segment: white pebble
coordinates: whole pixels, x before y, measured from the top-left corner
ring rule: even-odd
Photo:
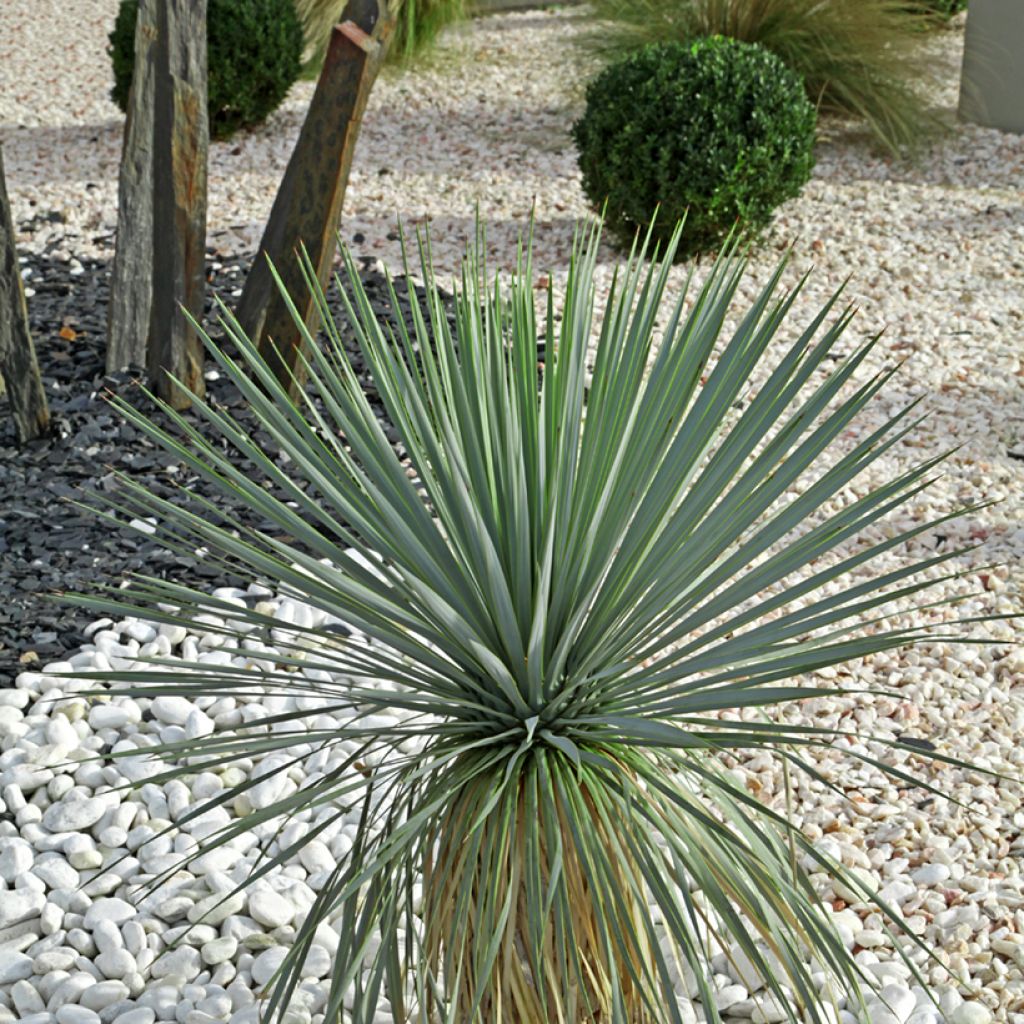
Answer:
[[[249,893],[249,914],[253,919],[269,928],[275,928],[289,924],[294,919],[296,912],[296,907],[285,897],[269,889],[262,888]]]
[[[992,1012],[982,1003],[974,1001],[965,1001],[953,1011],[950,1024],[990,1024],[993,1018]]]
[[[32,958],[19,951],[7,949],[0,949],[0,985],[5,985],[29,978],[33,975],[33,963]],[[1,907],[4,900],[0,900]]]
[[[253,980],[260,985],[265,985],[269,982],[283,962],[287,954],[287,950],[280,946],[275,946],[266,950],[258,956],[252,964],[251,971]]]
[[[90,929],[95,927],[98,923],[104,921],[118,925],[132,919],[137,914],[137,910],[125,900],[118,898],[105,898],[96,900],[85,914],[85,927]]]
[[[0,928],[5,928],[39,915],[46,903],[46,899],[43,893],[28,888],[0,894]]]

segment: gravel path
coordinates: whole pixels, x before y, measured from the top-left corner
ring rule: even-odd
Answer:
[[[744,296],[763,281],[784,249],[794,249],[789,282],[811,263],[817,268],[794,310],[797,324],[852,272],[848,294],[862,308],[852,335],[887,330],[864,372],[906,357],[898,383],[861,422],[865,431],[909,398],[921,398],[929,419],[837,502],[939,450],[959,445],[936,484],[901,515],[901,524],[942,513],[958,504],[993,501],[920,548],[977,543],[945,590],[965,596],[962,614],[1019,612],[1024,584],[1024,138],[964,125],[914,168],[873,155],[856,133],[832,124],[805,194],[785,206],[753,263]],[[189,722],[200,727],[238,709],[176,708],[177,724],[141,706],[107,710],[66,694],[65,711],[37,702],[53,685],[33,670],[0,695],[0,789],[7,813],[0,825],[0,876],[14,892],[0,903],[25,910],[0,922],[0,1020],[147,1023],[187,999],[195,1022],[250,1018],[260,945],[287,943],[290,924],[261,923],[251,905],[184,950],[168,971],[156,967],[178,910],[147,909],[142,937],[131,921],[115,922],[130,881],[107,873],[133,828],[176,817],[171,804],[200,798],[217,780],[193,779],[192,793],[143,791],[123,799],[110,793],[114,780],[83,765],[67,772],[59,759]],[[453,270],[478,202],[496,262],[507,265],[531,207],[537,214],[537,261],[560,281],[575,222],[586,211],[568,135],[581,77],[560,51],[578,16],[538,12],[488,18],[450,39],[446,59],[421,72],[385,79],[375,91],[357,155],[342,230],[358,252],[396,265],[395,215],[412,224],[429,218],[439,263]],[[949,1024],[1024,1023],[1024,818],[1020,785],[919,762],[916,768],[972,811],[900,787],[845,760],[840,750],[822,764],[844,786],[845,803],[812,782],[801,785],[797,812],[806,834],[889,892],[959,982],[944,989],[942,1011]],[[115,0],[7,0],[0,28],[0,132],[22,245],[52,260],[107,258],[114,221],[120,117],[106,98],[109,72],[104,50]],[[909,734],[1018,779],[1024,758],[1024,658],[1012,622],[988,625],[988,641],[975,645],[934,644],[852,666],[844,682],[885,680],[899,695],[812,703],[799,710],[814,721]],[[257,239],[312,87],[303,82],[263,129],[212,148],[210,245],[222,255],[249,251]],[[820,877],[822,895],[841,915],[862,960],[893,986],[889,1009],[876,1004],[872,1024],[935,1024],[897,968],[874,915]],[[935,38],[935,61],[949,73],[935,102],[951,113],[962,35],[958,29]],[[154,642],[140,624],[116,623],[93,644],[129,661],[134,644]],[[774,762],[755,759],[738,767],[761,798],[778,801],[782,785]],[[100,815],[72,839],[59,828],[63,807],[92,800]],[[740,1019],[773,1020],[778,1009],[759,1001],[752,982],[729,1008]],[[273,883],[300,907],[315,869],[297,864]],[[189,897],[223,886],[219,866],[185,885]],[[316,1020],[317,965],[297,1021]],[[607,284],[615,254],[608,250],[600,278]],[[950,978],[933,967],[931,982],[946,985]]]

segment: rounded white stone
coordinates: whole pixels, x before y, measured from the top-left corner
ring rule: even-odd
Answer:
[[[46,903],[46,896],[41,892],[30,889],[22,889],[0,894],[0,928],[5,928],[38,916]]]
[[[93,962],[106,979],[122,979],[136,972],[137,966],[134,956],[125,949],[121,948],[100,952]]]
[[[229,896],[225,893],[218,892],[206,897],[191,905],[187,911],[188,920],[193,923],[201,922],[211,925],[218,925],[228,918],[241,912],[245,905],[245,896],[241,893]]]
[[[260,954],[253,962],[251,968],[251,974],[254,981],[261,986],[267,984],[275,974],[287,955],[287,950],[280,946],[273,946]]]
[[[947,865],[940,863],[935,863],[922,866],[911,873],[912,880],[919,886],[930,886],[939,885],[950,879],[951,871]]]
[[[205,943],[201,948],[201,955],[204,963],[212,966],[223,963],[232,959],[237,951],[238,943],[236,939],[230,936],[225,936]]]
[[[151,708],[153,714],[158,720],[167,724],[183,726],[187,721],[189,716],[195,709],[194,705],[184,697],[173,696],[161,696],[154,699]]]
[[[331,955],[323,946],[314,944],[310,948],[303,964],[302,976],[320,979],[325,977],[330,973],[333,963],[333,959]]]
[[[118,729],[123,727],[131,720],[128,712],[124,708],[107,703],[100,703],[93,706],[89,714],[89,725],[93,730],[108,729]]]
[[[249,915],[257,922],[269,928],[281,927],[290,923],[294,919],[297,909],[293,903],[280,894],[268,889],[262,888],[249,893]]]
[[[123,899],[111,897],[98,899],[86,910],[84,923],[86,928],[94,928],[99,922],[104,921],[119,925],[134,918],[137,914],[136,908]]]
[[[212,734],[215,728],[214,722],[203,712],[199,709],[195,709],[189,714],[185,724],[185,733],[188,738],[195,739]]]
[[[951,1024],[989,1024],[993,1019],[992,1011],[982,1003],[975,1001],[965,1001],[954,1010],[951,1019]]]
[[[906,1021],[914,1010],[916,1003],[916,998],[911,990],[906,986],[895,984],[886,984],[878,992],[879,1001],[902,1022]]]
[[[90,828],[102,818],[107,809],[106,801],[97,798],[62,800],[54,804],[43,813],[42,825],[52,832],[80,832]]]
[[[16,1009],[21,1017],[34,1013],[44,1012],[46,1008],[45,1002],[35,987],[26,980],[18,980],[11,988],[10,995]]]
[[[124,948],[124,942],[119,928],[112,920],[103,919],[94,921],[91,925],[93,940],[97,948],[101,953]]]
[[[157,978],[173,975],[180,975],[187,980],[192,980],[200,973],[201,969],[200,955],[198,950],[187,946],[180,946],[162,954],[151,966],[150,970],[153,977]]]
[[[163,623],[158,628],[158,635],[166,637],[172,646],[177,646],[186,638],[187,632],[184,626],[173,624]]]
[[[156,1015],[153,1009],[143,1006],[138,1006],[130,1010],[118,1014],[115,1020],[114,1024],[153,1024],[156,1019]]]
[[[32,866],[32,873],[43,881],[48,888],[57,889],[73,889],[78,887],[81,877],[79,871],[73,867],[63,856],[49,854],[36,860]]]
[[[101,1024],[101,1018],[96,1012],[80,1005],[70,1004],[65,1004],[58,1009],[55,1015],[57,1024]]]
[[[0,879],[12,886],[22,876],[30,870],[34,861],[34,853],[30,844],[22,838],[14,837],[0,838]]]

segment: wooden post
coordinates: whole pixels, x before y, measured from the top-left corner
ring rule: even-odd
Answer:
[[[6,188],[2,152],[0,148],[0,395],[5,383],[19,444],[39,437],[47,432],[49,425],[48,407],[30,333],[24,292],[16,249],[13,222]]]
[[[153,226],[152,205],[155,72],[155,53],[158,30],[158,4],[152,0],[141,0],[138,7],[135,37],[133,78],[130,90],[119,176],[118,227],[111,279],[107,329],[106,367],[108,374],[130,366],[145,367],[153,291]]]
[[[202,318],[205,289],[205,255],[208,143],[206,25],[207,0],[162,0],[160,34],[158,40],[154,129],[153,256],[153,302],[149,334],[148,371],[161,396],[177,409],[189,406],[190,398],[171,380],[172,376],[201,397],[205,389],[203,373],[204,353],[202,344],[183,312],[183,307],[198,321]]]
[[[336,235],[361,119],[395,25],[384,0],[350,0],[344,12],[345,21],[333,28],[325,61],[304,123],[274,203],[256,259],[246,281],[236,312],[241,324],[282,383],[295,396],[304,376],[300,355],[302,338],[270,273],[266,260],[271,260],[301,314],[309,324],[313,310],[312,297],[305,285],[295,254],[305,245],[322,287],[326,285],[336,248]]]
[[[118,234],[112,281],[107,360],[108,371],[130,364],[143,365],[160,395],[176,408],[186,408],[190,399],[171,377],[201,396],[204,392],[202,345],[182,310],[200,319],[204,300],[208,127],[206,92],[206,0],[140,0],[136,36],[136,53],[119,186]]]

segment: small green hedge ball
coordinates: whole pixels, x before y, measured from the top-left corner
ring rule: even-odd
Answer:
[[[605,68],[588,87],[586,111],[574,127],[584,190],[596,208],[604,210],[608,228],[627,246],[654,221],[654,237],[666,241],[679,220],[687,216],[678,259],[715,249],[735,226],[749,238],[765,227],[778,204],[798,194],[813,170],[816,114],[800,78],[771,53],[760,46],[723,37],[710,37],[687,43],[653,44]]]

